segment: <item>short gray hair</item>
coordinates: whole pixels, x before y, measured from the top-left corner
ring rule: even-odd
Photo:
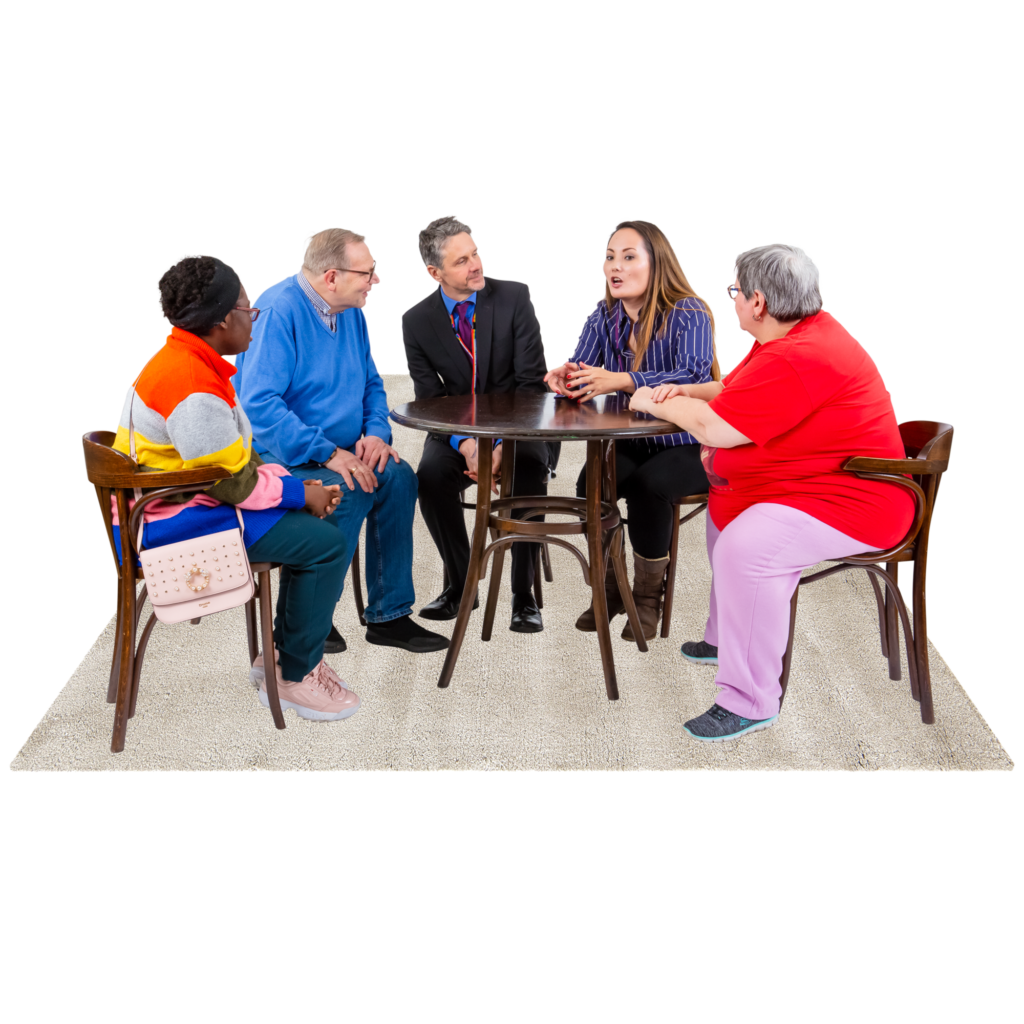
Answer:
[[[778,321],[785,322],[804,318],[818,313],[822,307],[817,268],[804,251],[796,247],[782,244],[774,244],[753,249],[740,254],[736,260],[736,279],[745,297],[752,298],[755,291],[760,291],[766,300],[766,312]]]
[[[443,267],[444,251],[448,239],[462,233],[471,234],[471,229],[453,216],[449,216],[432,221],[419,235],[419,250],[425,265],[439,268]]]
[[[364,236],[346,229],[335,228],[324,230],[316,234],[310,239],[303,261],[303,269],[315,275],[320,275],[331,269],[343,269],[347,258],[346,247],[351,244],[356,244],[364,241]]]

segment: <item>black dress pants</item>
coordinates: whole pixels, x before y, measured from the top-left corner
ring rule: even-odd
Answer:
[[[417,472],[421,512],[448,573],[449,584],[460,594],[465,584],[470,554],[470,548],[461,501],[463,492],[473,483],[465,473],[465,458],[445,440],[428,433]],[[556,465],[560,445],[542,441],[517,441],[513,495],[543,495],[547,493],[547,472]],[[527,594],[533,586],[535,562],[540,545],[517,543],[512,545],[512,593]],[[514,514],[518,519],[524,510],[516,510]],[[508,469],[503,459],[502,473]]]
[[[616,475],[618,497],[626,499],[629,539],[634,552],[644,558],[657,560],[668,553],[670,544],[674,501],[683,496],[708,491],[708,480],[700,458],[700,444],[689,444],[654,449],[644,440],[626,440],[615,442]],[[577,480],[576,496],[583,497],[586,493],[586,467]]]

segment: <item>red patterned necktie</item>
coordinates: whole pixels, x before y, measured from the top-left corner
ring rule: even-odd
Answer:
[[[455,330],[473,369],[473,391],[476,392],[476,349],[473,334],[473,324],[472,317],[468,308],[476,303],[466,302],[456,302],[454,313],[459,317],[459,323]]]

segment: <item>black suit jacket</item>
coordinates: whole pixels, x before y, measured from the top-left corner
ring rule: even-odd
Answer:
[[[487,278],[485,286],[478,293],[475,307],[478,393],[507,393],[515,390],[548,391],[542,379],[547,371],[539,326],[526,284]],[[450,395],[466,395],[472,391],[472,365],[457,339],[439,289],[403,314],[402,325],[408,365],[417,400]]]

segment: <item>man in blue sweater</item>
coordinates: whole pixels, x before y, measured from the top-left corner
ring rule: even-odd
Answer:
[[[417,494],[417,476],[392,448],[386,396],[371,355],[363,309],[376,277],[375,264],[362,236],[342,229],[328,229],[312,237],[299,273],[266,290],[255,303],[260,312],[248,351],[237,357],[234,386],[251,423],[256,451],[267,461],[285,465],[295,477],[341,485],[342,502],[327,520],[343,531],[353,551],[364,519],[369,519],[366,535],[367,641],[419,653],[446,649],[449,640],[418,625],[410,616],[415,595],[412,578],[412,530]],[[324,650],[331,654],[345,649],[345,642],[334,626]]]

